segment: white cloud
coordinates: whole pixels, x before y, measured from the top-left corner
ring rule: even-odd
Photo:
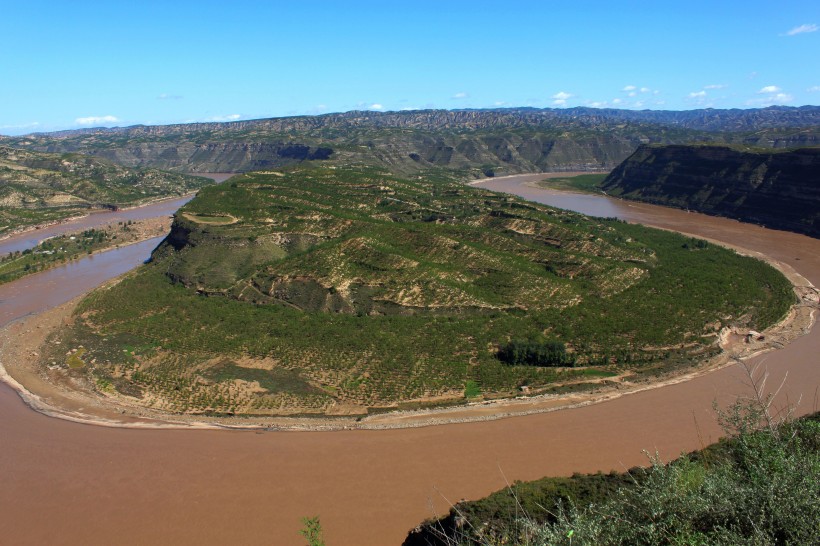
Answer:
[[[816,86],[813,86],[807,89],[807,92],[820,92],[820,85]]]
[[[159,100],[178,100],[183,99],[183,96],[179,95],[175,95],[164,93],[163,93],[157,96],[158,101]]]
[[[818,31],[820,28],[817,24],[804,24],[793,28],[784,34],[788,36],[793,36],[804,33],[809,33]]]
[[[688,93],[689,98],[699,98],[704,97],[707,95],[706,91],[700,90],[702,91]]]
[[[593,108],[600,108],[608,106],[608,103],[605,101],[592,101],[594,102],[589,102],[587,105]]]
[[[616,98],[612,100],[612,103],[617,105],[622,103],[622,99],[618,98]]]
[[[574,96],[573,94],[563,91],[559,91],[559,92],[551,96],[553,100],[552,104],[556,106],[565,106],[568,99]]]
[[[633,92],[629,92],[628,95],[630,97],[634,97],[638,94],[636,92],[632,91]]]
[[[636,90],[637,88],[636,86],[632,85],[627,85],[621,90],[627,92]]]
[[[497,101],[493,103],[494,106],[499,107],[503,106],[507,104],[506,101]]]
[[[751,106],[766,106],[781,105],[789,103],[793,101],[794,97],[787,93],[778,92],[780,93],[772,93],[767,96],[746,101],[746,105]]]
[[[104,116],[93,116],[77,118],[75,119],[75,123],[79,125],[91,125],[107,123],[115,123],[120,121],[117,117],[109,115]]]
[[[0,126],[0,130],[13,129],[28,129],[38,127],[40,124],[40,122],[34,122],[17,125],[6,125]]]
[[[766,86],[762,88],[758,92],[758,94],[764,94],[777,93],[781,91],[781,90],[782,89],[775,85],[769,85],[771,86]]]
[[[454,99],[461,99],[466,98],[469,96],[468,93],[464,92],[458,92],[451,97]]]
[[[220,116],[215,116],[206,120],[212,122],[223,122],[234,121],[238,120],[241,116],[240,114],[232,114],[228,115]]]
[[[715,89],[722,89],[728,87],[728,85],[724,84],[711,84],[713,85],[708,85],[704,86],[704,89],[710,90]]]
[[[378,103],[374,103],[369,106],[369,109],[376,110],[383,110],[384,108],[384,106],[382,104]]]
[[[641,93],[647,93],[651,91],[651,89],[647,87],[641,87],[640,90]]]

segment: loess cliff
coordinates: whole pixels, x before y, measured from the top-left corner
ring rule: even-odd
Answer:
[[[789,151],[745,152],[721,146],[674,146],[642,146],[612,172],[602,184],[602,189],[611,195],[733,218],[770,227],[803,233],[815,237],[820,237],[820,148],[806,148]]]

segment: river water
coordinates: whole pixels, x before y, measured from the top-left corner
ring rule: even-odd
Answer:
[[[192,199],[194,195],[188,195],[182,197],[167,199],[153,203],[149,205],[116,211],[95,211],[83,217],[16,234],[0,240],[0,256],[16,251],[21,251],[34,247],[45,239],[59,235],[95,228],[117,222],[134,221],[173,215],[179,208]],[[234,175],[229,173],[201,173],[197,175],[210,178],[219,183]]]
[[[641,450],[657,451],[666,459],[716,440],[720,434],[711,409],[714,399],[724,404],[749,391],[739,370],[731,367],[685,382],[575,409],[492,421],[398,430],[319,432],[262,432],[175,430],[132,430],[85,425],[47,417],[28,409],[8,386],[0,385],[0,542],[10,544],[193,544],[298,544],[301,517],[320,515],[328,545],[399,544],[410,528],[462,498],[478,498],[505,486],[505,482],[581,472],[620,470],[648,462]],[[820,279],[820,240],[672,209],[623,202],[599,196],[556,194],[520,185],[532,176],[492,180],[480,185],[570,207],[718,239],[774,256],[817,284]],[[153,242],[112,251],[112,257],[132,260],[104,274],[99,266],[105,254],[95,256],[94,272],[66,269],[55,278],[42,273],[11,284],[1,296],[3,309],[18,306],[4,321],[59,303],[147,257]],[[812,333],[765,357],[773,385],[788,373],[785,394],[794,401],[802,394],[801,412],[817,409],[816,394],[820,379],[820,336],[816,327]]]

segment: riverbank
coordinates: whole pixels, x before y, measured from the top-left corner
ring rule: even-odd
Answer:
[[[107,208],[88,209],[88,212],[52,221],[29,225],[14,229],[0,235],[0,244],[10,239],[34,232],[39,232],[55,226],[71,225],[80,220],[94,216],[122,213],[163,203],[181,200],[189,200],[195,196],[197,192],[191,192],[183,195],[171,196],[148,200],[114,210]]]
[[[170,217],[178,209],[194,197],[197,192],[191,192],[180,196],[170,196],[150,199],[121,208],[116,211],[108,209],[98,209],[90,210],[84,214],[75,215],[68,218],[18,228],[5,233],[0,236],[0,255],[32,248],[45,239],[58,235],[95,228],[104,225],[119,222],[136,221],[156,217]],[[200,173],[196,175],[212,179],[218,184],[234,175],[233,173]]]
[[[732,364],[782,347],[811,331],[819,308],[820,292],[792,267],[763,254],[711,238],[710,241],[765,261],[783,273],[794,287],[796,302],[780,322],[751,337],[748,332],[724,328],[719,337],[722,354],[699,363],[696,367],[647,379],[634,380],[629,375],[600,379],[592,390],[565,394],[552,394],[493,400],[439,408],[392,412],[367,416],[309,417],[251,416],[208,416],[164,413],[129,402],[125,396],[101,395],[80,376],[56,366],[44,367],[39,360],[50,333],[69,322],[81,297],[47,311],[13,323],[0,330],[0,375],[15,388],[30,407],[47,415],[90,424],[136,428],[231,428],[305,431],[394,429],[491,420],[581,407],[612,400],[624,396],[688,381]]]
[[[130,220],[100,225],[94,228],[69,231],[42,239],[30,254],[0,256],[0,283],[11,282],[32,274],[57,268],[70,261],[98,254],[116,248],[139,243],[154,238],[163,237],[169,232],[172,221],[170,215],[134,221]],[[60,241],[51,245],[51,249],[44,251],[40,245],[55,238]],[[97,238],[92,237],[91,241],[81,235],[87,231],[92,231]],[[80,247],[76,243],[83,243]],[[38,254],[38,249],[43,250]],[[24,263],[27,269],[23,269]]]

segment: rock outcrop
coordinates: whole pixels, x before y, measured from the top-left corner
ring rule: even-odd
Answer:
[[[721,146],[674,146],[642,146],[610,174],[602,185],[602,189],[611,195],[734,218],[744,221],[820,237],[820,148],[807,148],[781,152],[745,152]]]

